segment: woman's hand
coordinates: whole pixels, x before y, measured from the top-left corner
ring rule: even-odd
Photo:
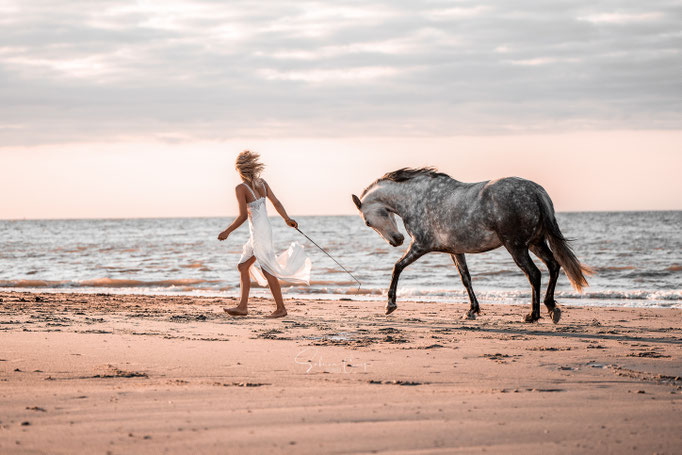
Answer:
[[[218,239],[219,241],[223,241],[227,239],[229,235],[228,231],[224,231],[219,234]]]
[[[289,217],[286,221],[285,219],[286,224],[291,227],[297,229],[298,227],[298,223],[294,220],[290,218]]]

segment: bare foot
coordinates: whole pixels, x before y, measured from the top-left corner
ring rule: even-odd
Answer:
[[[284,309],[279,309],[277,310],[276,310],[272,313],[270,315],[266,316],[266,318],[273,319],[285,317],[287,315],[287,311]]]
[[[248,315],[248,311],[239,307],[234,307],[232,308],[225,308],[224,311],[230,315],[233,316],[246,316]]]

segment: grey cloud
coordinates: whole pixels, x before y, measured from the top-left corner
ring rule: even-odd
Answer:
[[[682,117],[681,85],[679,80],[682,9],[677,1],[603,1],[510,2],[366,1],[284,3],[272,1],[250,2],[187,1],[188,8],[169,12],[137,7],[137,2],[116,1],[98,2],[96,6],[67,1],[6,3],[0,23],[0,144],[9,145],[112,139],[128,137],[176,137],[218,139],[247,135],[414,135],[485,134],[525,131],[564,131],[577,128],[679,128]]]

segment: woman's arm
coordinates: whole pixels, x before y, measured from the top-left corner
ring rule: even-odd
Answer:
[[[262,180],[266,189],[268,199],[270,200],[276,210],[285,221],[287,225],[293,228],[298,228],[297,222],[289,217],[283,205],[277,198],[274,193],[265,180]]]
[[[247,212],[247,205],[245,191],[242,185],[238,185],[235,190],[236,195],[239,206],[239,215],[227,229],[219,234],[218,239],[222,241],[228,238],[231,233],[238,228],[246,221],[248,217]]]

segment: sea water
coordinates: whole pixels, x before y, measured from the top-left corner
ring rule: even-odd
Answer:
[[[0,290],[53,292],[122,293],[221,296],[236,297],[239,292],[239,276],[236,266],[248,236],[246,224],[221,243],[216,237],[232,220],[227,218],[177,218],[169,219],[36,220],[0,221]],[[682,211],[661,212],[559,213],[557,217],[564,236],[573,239],[572,245],[579,259],[596,271],[584,293],[576,293],[562,272],[557,289],[557,300],[561,303],[585,305],[682,308]],[[284,286],[285,296],[300,298],[343,298],[384,301],[394,265],[408,246],[392,248],[357,216],[296,217],[301,229],[361,280],[362,288],[329,258],[279,218],[272,218],[276,249],[283,252],[293,240],[304,245],[313,262],[311,286]],[[497,303],[528,304],[530,297],[530,284],[503,247],[489,253],[466,255],[474,287],[482,305]],[[452,260],[448,254],[429,254],[403,271],[399,287],[399,299],[465,303],[468,298]],[[549,279],[544,265],[536,261],[543,273],[543,289]],[[269,290],[255,287],[253,295],[268,296]]]

